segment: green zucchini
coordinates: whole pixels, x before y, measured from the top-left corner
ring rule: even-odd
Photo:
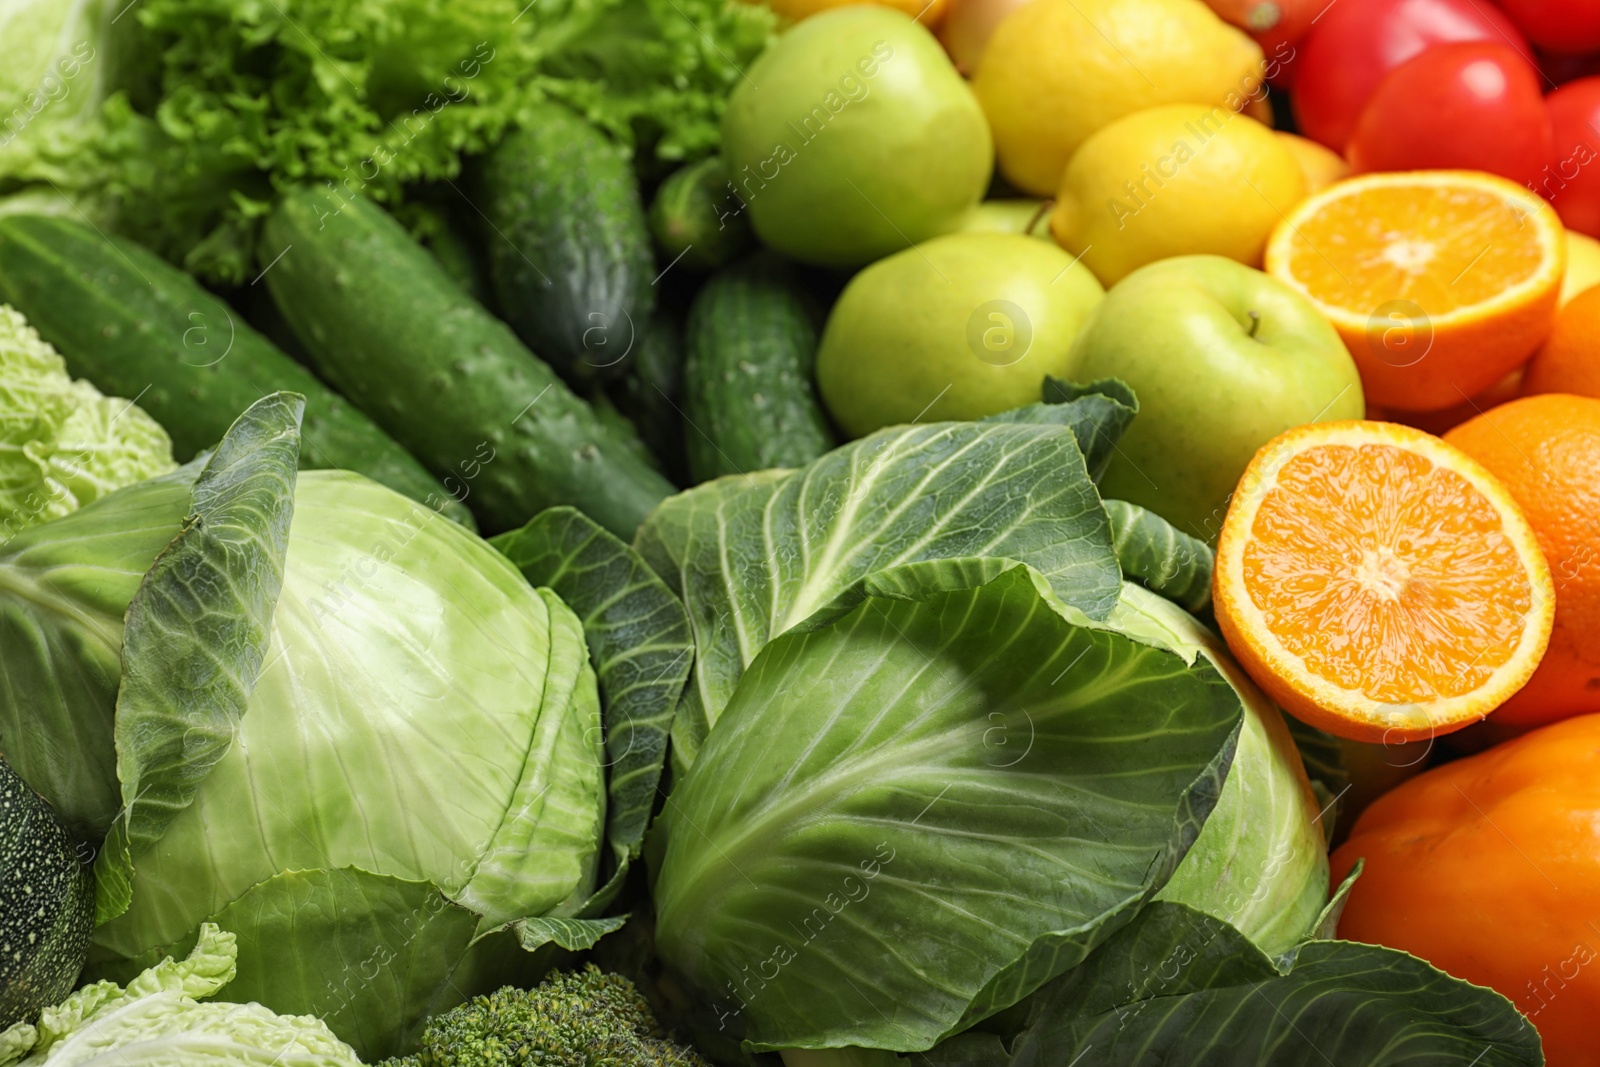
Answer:
[[[802,466],[831,449],[836,441],[814,391],[813,370],[819,338],[813,305],[795,268],[770,253],[760,253],[715,273],[693,300],[687,327],[684,406],[688,427],[685,432],[690,474],[697,480],[769,468]]]
[[[598,130],[559,104],[546,104],[535,108],[522,128],[509,134],[485,159],[479,182],[481,208],[490,228],[485,237],[493,287],[501,312],[535,353],[573,381],[618,378],[626,354],[653,309],[653,256],[638,184],[627,154]]]
[[[0,758],[0,1032],[17,1023],[35,1021],[41,1010],[57,1003],[70,993],[86,960],[94,924],[94,899],[91,854],[72,838],[51,808],[4,760]]]
[[[651,204],[649,222],[660,255],[666,264],[676,263],[692,270],[710,270],[724,265],[749,249],[754,241],[741,201],[734,195],[723,162],[716,156],[679,168],[661,184]]]
[[[293,247],[266,275],[266,284],[320,373],[425,462],[470,505],[489,534],[519,526],[545,507],[572,504],[625,540],[672,487],[633,452],[636,446],[615,427],[607,426],[500,322],[467,296],[430,255],[381,208],[361,198],[350,200],[319,186],[286,194],[265,222],[261,247],[264,260]]]
[[[128,241],[106,237],[81,224],[59,217],[11,216],[0,218],[0,302],[12,304],[63,355],[73,376],[86,378],[106,394],[130,398],[166,428],[180,462],[216,444],[242,411],[266,394],[283,389],[306,397],[300,464],[309,469],[344,468],[358,472],[469,525],[472,517],[421,464],[368,418],[247,324],[233,309],[160,257]]]

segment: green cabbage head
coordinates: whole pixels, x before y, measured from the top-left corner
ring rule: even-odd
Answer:
[[[288,467],[217,502],[197,487],[198,464],[109,495],[63,518],[27,529],[0,551],[0,637],[9,684],[0,687],[0,745],[13,766],[75,826],[97,839],[112,831],[99,864],[102,910],[89,972],[122,977],[191,946],[207,921],[236,933],[242,962],[227,995],[289,1013],[317,1013],[367,1058],[405,1048],[427,1014],[525,973],[530,949],[559,936],[595,890],[606,811],[598,693],[579,618],[551,590],[535,588],[487,542],[411,500],[349,472],[293,472],[293,452],[283,451]],[[274,479],[292,505],[276,601],[251,593],[267,566],[229,568],[251,536],[271,542]],[[266,605],[258,656],[233,637],[211,635],[190,603]],[[254,672],[238,722],[219,731],[198,722],[187,694]],[[115,859],[128,841],[132,875],[118,882]],[[132,892],[124,911],[105,903],[119,884]],[[237,468],[226,439],[211,467]],[[172,650],[198,636],[188,660]]]
[[[1282,955],[1306,936],[1327,902],[1329,866],[1319,806],[1281,711],[1249,679],[1219,640],[1180,607],[1140,586],[1127,583],[1110,623],[1121,631],[1171,649],[1193,664],[1198,655],[1216,669],[1238,694],[1245,712],[1234,762],[1216,806],[1187,855],[1155,899],[1184,904],[1230,924],[1269,956]]]

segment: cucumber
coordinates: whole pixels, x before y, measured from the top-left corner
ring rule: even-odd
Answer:
[[[646,444],[670,476],[676,479],[683,475],[686,465],[683,452],[683,418],[680,399],[684,357],[682,317],[659,309],[651,319],[630,360],[626,376],[609,389],[620,410],[630,418]]]
[[[464,496],[489,534],[519,526],[548,506],[571,504],[625,540],[673,487],[632,452],[636,446],[615,427],[607,426],[501,323],[463,293],[432,256],[381,208],[361,198],[346,200],[333,191],[316,186],[287,194],[265,221],[261,257],[293,247],[266,275],[265,283],[322,374]]]
[[[750,248],[755,243],[741,202],[734,194],[721,158],[711,157],[678,169],[661,184],[650,207],[649,223],[662,260],[696,270],[708,270],[723,266]]]
[[[283,389],[306,397],[300,464],[309,469],[343,468],[356,471],[469,525],[472,517],[425,468],[367,417],[280,350],[228,306],[181,271],[146,249],[60,217],[9,216],[0,218],[0,302],[10,303],[63,355],[73,376],[85,378],[106,394],[130,398],[166,428],[180,462],[216,444],[240,414],[263,395]]]
[[[572,380],[582,382],[619,377],[623,358],[654,308],[653,259],[638,183],[626,153],[596,129],[559,104],[543,104],[486,156],[479,180],[480,206],[490,226],[485,236],[492,284],[501,312],[534,352]]]
[[[79,846],[48,805],[4,760],[0,760],[0,1033],[16,1023],[36,1021],[42,1009],[54,1005],[70,993],[85,962],[94,925],[92,853],[79,854]]]
[[[813,371],[819,335],[812,305],[796,269],[770,253],[760,253],[715,273],[694,299],[688,319],[684,379],[685,436],[690,474],[697,480],[776,467],[800,467],[831,449],[836,442],[814,391]]]
[[[419,207],[416,217],[406,221],[407,227],[435,257],[448,275],[473,299],[486,306],[491,302],[486,278],[479,262],[477,249],[469,237],[471,230],[463,228],[452,211],[437,207]]]

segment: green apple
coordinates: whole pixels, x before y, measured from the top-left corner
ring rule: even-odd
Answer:
[[[816,14],[790,29],[751,66],[732,92],[722,122],[723,154],[730,171],[732,190],[746,205],[753,228],[764,243],[795,259],[826,266],[856,267],[948,230],[984,194],[993,168],[993,146],[985,115],[931,32],[901,12],[874,6],[848,6]]]
[[[1071,377],[1078,382],[1116,376],[1134,389],[1141,410],[1119,442],[1100,486],[1103,495],[1145,506],[1197,537],[1214,544],[1236,484],[1256,451],[1283,431],[1310,422],[1363,418],[1364,398],[1356,367],[1336,332],[1307,299],[1270,276],[1221,256],[1197,255],[1165,259],[1136,270],[1114,286],[1078,338],[1071,359]]]
[[[978,418],[1041,400],[1045,376],[1066,377],[1075,338],[1105,294],[1090,271],[1053,244],[1015,234],[959,233],[935,238],[874,263],[851,279],[831,311],[819,345],[816,372],[820,396],[840,428],[855,437],[892,424]]]

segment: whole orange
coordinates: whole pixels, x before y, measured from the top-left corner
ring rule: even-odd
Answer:
[[[1368,807],[1330,861],[1335,885],[1347,875],[1358,859],[1366,862],[1337,925],[1339,938],[1385,945],[1407,951],[1460,978],[1495,989],[1512,1000],[1539,1030],[1550,1067],[1600,1067],[1595,1021],[1600,1015],[1600,923],[1593,920],[1595,900],[1600,899],[1600,716],[1583,716],[1537,730],[1480,754],[1440,766],[1398,786]]]
[[[1588,289],[1572,299],[1558,312],[1551,335],[1527,366],[1522,389],[1523,394],[1564,393],[1600,398],[1600,287]]]
[[[1529,682],[1494,713],[1497,720],[1512,725],[1536,725],[1600,710],[1600,399],[1562,394],[1541,394],[1505,403],[1449,431],[1444,438],[1480,462],[1503,483],[1530,522],[1548,563],[1556,591],[1554,627],[1546,654]]]

